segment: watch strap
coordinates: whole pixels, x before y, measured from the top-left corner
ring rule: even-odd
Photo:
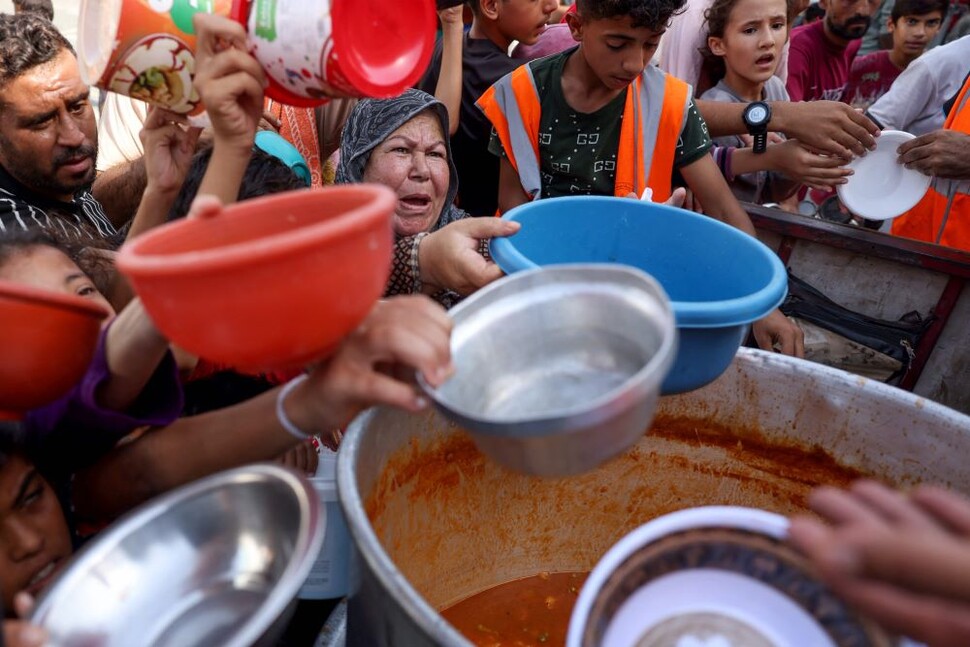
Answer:
[[[760,154],[765,152],[767,147],[767,132],[760,132],[753,135],[753,152],[756,154]]]

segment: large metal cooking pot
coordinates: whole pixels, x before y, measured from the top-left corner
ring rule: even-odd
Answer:
[[[561,480],[529,478],[505,471],[479,454],[468,436],[433,413],[412,416],[385,409],[372,410],[355,422],[339,454],[338,477],[341,499],[358,552],[356,589],[349,600],[347,638],[350,645],[470,645],[435,611],[487,588],[541,571],[588,571],[620,537],[657,515],[696,505],[721,504],[753,506],[787,514],[804,508],[807,494],[816,483],[846,484],[861,472],[899,485],[931,480],[970,492],[970,471],[965,469],[966,450],[970,442],[970,418],[901,390],[821,366],[772,354],[742,349],[727,372],[713,384],[692,393],[661,399],[656,426],[631,452],[586,475]]]

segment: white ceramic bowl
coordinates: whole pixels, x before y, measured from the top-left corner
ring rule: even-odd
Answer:
[[[772,512],[742,507],[716,506],[689,509],[662,516],[628,534],[600,560],[583,587],[571,618],[566,647],[654,647],[660,645],[744,645],[748,647],[842,647],[859,644],[888,644],[882,630],[858,617],[814,577],[804,560],[784,542],[788,526],[787,518]]]
[[[856,158],[847,166],[855,171],[846,184],[837,186],[838,197],[852,213],[870,220],[887,220],[900,216],[915,206],[924,197],[932,178],[917,171],[906,168],[898,162],[897,148],[916,136],[900,131],[886,130],[877,139],[877,148],[862,157]]]

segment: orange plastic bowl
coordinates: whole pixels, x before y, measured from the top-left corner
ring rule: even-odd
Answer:
[[[81,380],[90,362],[98,339],[101,323],[108,313],[104,309],[85,299],[45,291],[17,283],[0,280],[0,336],[3,340],[3,352],[0,361],[0,419],[18,419],[27,411],[48,404],[66,393]]]
[[[383,293],[390,269],[393,240],[391,220],[397,197],[386,187],[375,185],[350,185],[282,193],[229,206],[211,218],[186,219],[160,227],[124,245],[115,263],[129,279],[156,325],[171,341],[190,352],[211,361],[245,369],[295,368],[325,356],[362,321]]]

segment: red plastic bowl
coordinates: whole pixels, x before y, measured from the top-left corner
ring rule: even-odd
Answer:
[[[291,368],[325,357],[365,317],[383,293],[389,275],[393,241],[391,218],[397,198],[388,188],[376,185],[351,185],[278,194],[231,205],[212,218],[186,219],[160,227],[124,245],[115,263],[130,280],[156,325],[171,341],[190,352],[211,361],[246,369]]]
[[[0,419],[18,419],[29,410],[48,404],[66,393],[81,380],[91,360],[97,341],[102,321],[108,314],[104,309],[88,300],[77,297],[48,292],[17,283],[0,280],[0,336],[3,340],[3,351],[0,360]]]

